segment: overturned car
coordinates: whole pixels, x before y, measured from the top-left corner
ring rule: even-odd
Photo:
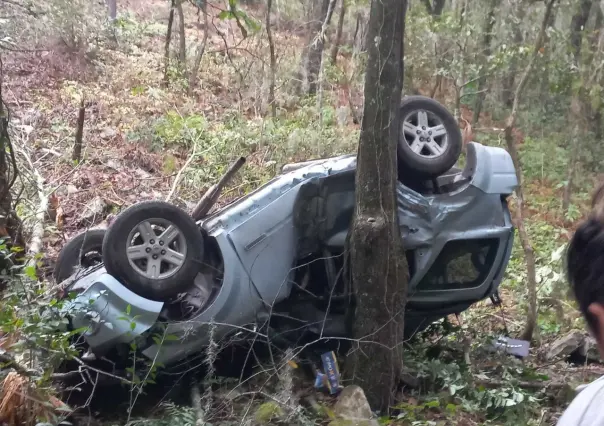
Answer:
[[[354,211],[356,156],[350,155],[308,162],[290,168],[253,192],[197,221],[182,209],[160,201],[141,202],[121,212],[107,230],[88,231],[72,240],[60,255],[54,277],[73,295],[65,306],[73,329],[79,329],[90,358],[105,356],[122,360],[134,346],[141,356],[169,366],[203,351],[210,339],[221,339],[241,333],[271,328],[273,337],[296,343],[321,339],[336,340],[350,336],[355,301],[354,292],[345,278],[345,242]],[[410,270],[408,302],[405,313],[405,335],[410,336],[436,320],[463,311],[476,302],[496,294],[511,253],[514,230],[506,200],[518,183],[511,158],[504,149],[468,143],[464,169],[451,167],[451,157],[430,172],[401,178],[397,186],[398,220]],[[402,142],[420,163],[446,154],[455,143],[449,123],[431,122],[429,104],[416,105],[403,119]],[[443,137],[437,149],[424,149],[440,128]],[[88,266],[73,273],[76,262]]]

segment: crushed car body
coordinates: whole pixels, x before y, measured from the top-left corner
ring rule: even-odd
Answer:
[[[138,294],[130,288],[125,280],[108,272],[102,263],[79,272],[70,278],[66,293],[76,294],[65,307],[74,329],[80,329],[90,351],[98,357],[123,347],[126,352],[136,341],[136,349],[145,357],[168,365],[200,352],[207,346],[211,328],[214,339],[224,339],[242,332],[256,332],[266,326],[279,330],[279,336],[299,341],[302,333],[312,339],[337,339],[350,334],[350,318],[354,313],[353,292],[343,274],[347,232],[354,212],[356,155],[348,155],[305,163],[279,175],[258,189],[195,223],[204,239],[201,247],[187,246],[187,250],[198,250],[204,254],[194,280],[173,296],[160,300]],[[503,149],[470,142],[467,146],[466,163],[463,169],[452,169],[422,187],[415,182],[399,182],[397,186],[398,220],[410,270],[405,335],[410,336],[440,318],[463,311],[473,304],[496,293],[511,254],[514,230],[506,200],[518,184],[511,156]]]

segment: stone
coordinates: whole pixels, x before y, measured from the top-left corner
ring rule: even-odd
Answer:
[[[582,331],[574,330],[564,336],[558,339],[551,344],[547,353],[545,357],[549,360],[558,357],[563,357],[569,355],[580,347],[583,343],[585,339],[585,335]]]
[[[79,218],[79,222],[88,222],[92,223],[101,220],[104,213],[108,206],[106,202],[101,197],[97,196],[85,205],[84,209]]]
[[[343,388],[333,409],[336,419],[329,424],[335,426],[378,426],[378,422],[374,417],[364,392],[359,386],[353,385]]]
[[[111,139],[117,135],[117,131],[113,128],[109,127],[107,127],[103,129],[100,134],[100,137],[105,140]]]
[[[580,347],[579,347],[577,351],[579,355],[591,361],[602,363],[603,361],[599,353],[596,340],[592,337],[588,336],[584,340]]]
[[[78,188],[74,185],[72,184],[68,184],[67,187],[67,194],[71,194],[70,195],[78,192]]]

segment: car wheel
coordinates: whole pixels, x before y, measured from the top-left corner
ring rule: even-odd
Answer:
[[[431,98],[422,96],[410,96],[403,99],[400,109],[400,128],[398,150],[399,170],[406,175],[411,174],[426,178],[434,178],[444,173],[453,167],[460,155],[462,147],[462,135],[454,117],[444,106]]]
[[[53,273],[53,277],[57,283],[64,281],[74,273],[78,267],[87,268],[102,263],[102,248],[105,231],[104,229],[93,229],[84,232],[73,238],[64,245],[58,256]]]
[[[120,213],[109,227],[103,243],[103,258],[107,272],[121,280],[123,285],[141,296],[158,301],[165,301],[184,291],[190,286],[198,272],[203,259],[204,241],[200,230],[193,219],[185,212],[177,207],[161,201],[145,201],[132,206]]]

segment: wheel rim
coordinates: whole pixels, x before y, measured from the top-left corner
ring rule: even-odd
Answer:
[[[127,240],[126,254],[130,265],[135,271],[146,278],[155,279],[164,279],[174,275],[182,268],[187,254],[186,240],[181,230],[175,224],[165,219],[155,218],[140,222],[130,233]]]
[[[411,151],[418,156],[425,158],[437,158],[445,154],[448,146],[448,135],[442,119],[432,112],[420,109],[411,112],[403,119],[402,128],[402,135],[403,143],[406,143]]]

